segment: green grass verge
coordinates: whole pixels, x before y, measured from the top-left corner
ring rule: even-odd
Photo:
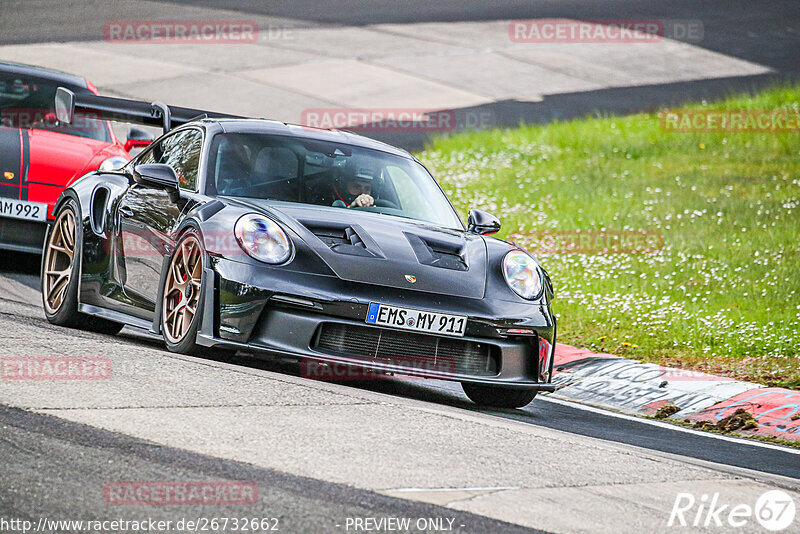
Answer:
[[[558,316],[560,341],[599,351],[787,387],[800,387],[800,171],[800,133],[665,133],[656,114],[637,114],[459,134],[437,139],[418,156],[433,172],[464,218],[471,206],[494,212],[503,222],[502,238],[517,233],[516,241],[536,251],[543,232],[641,232],[663,239],[663,247],[652,253],[546,253],[538,256],[557,288],[554,308]],[[689,107],[716,109],[800,109],[800,86],[784,86]]]

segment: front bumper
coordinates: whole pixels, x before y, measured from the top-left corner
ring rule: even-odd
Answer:
[[[239,262],[214,257],[205,279],[215,281],[206,284],[205,303],[198,344],[289,356],[330,363],[366,367],[370,370],[507,387],[552,391],[555,387],[550,383],[556,331],[554,318],[546,305],[488,299],[467,299],[342,281],[338,277],[258,268]],[[419,333],[409,333],[366,325],[364,321],[370,301],[468,316],[464,338],[449,338]],[[348,342],[336,344],[348,335]],[[509,328],[518,333],[509,335]]]
[[[46,222],[24,220],[5,217],[0,217],[0,249],[27,253],[38,254],[42,253],[47,226]]]

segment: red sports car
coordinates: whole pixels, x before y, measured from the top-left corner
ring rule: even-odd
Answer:
[[[84,78],[43,68],[0,61],[0,249],[37,253],[41,253],[47,222],[53,218],[52,210],[56,200],[64,189],[82,175],[98,169],[108,170],[122,166],[131,159],[128,151],[132,148],[148,145],[153,136],[137,128],[132,128],[125,144],[117,140],[108,122],[85,116],[68,125],[60,123],[55,117],[54,98],[57,86],[67,87],[76,93],[97,93],[96,88]]]

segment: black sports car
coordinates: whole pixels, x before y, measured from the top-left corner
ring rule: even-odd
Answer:
[[[553,292],[548,277],[534,258],[515,245],[486,236],[501,228],[497,218],[472,209],[466,230],[449,201],[423,165],[407,152],[367,138],[340,131],[319,130],[264,119],[212,118],[198,110],[71,93],[59,88],[56,107],[59,120],[69,123],[76,109],[108,118],[163,126],[166,133],[121,169],[88,173],[63,192],[55,207],[56,220],[47,235],[42,268],[42,293],[45,312],[51,323],[114,333],[129,324],[162,335],[169,350],[183,353],[244,350],[266,356],[291,356],[322,365],[460,381],[466,394],[478,404],[517,408],[530,402],[538,391],[554,391],[551,378],[556,326],[550,307]]]

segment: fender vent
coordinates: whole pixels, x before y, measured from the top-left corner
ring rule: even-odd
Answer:
[[[90,220],[92,229],[96,234],[101,235],[104,233],[104,229],[106,214],[106,206],[109,195],[109,191],[107,187],[97,186],[93,192],[91,202]]]

